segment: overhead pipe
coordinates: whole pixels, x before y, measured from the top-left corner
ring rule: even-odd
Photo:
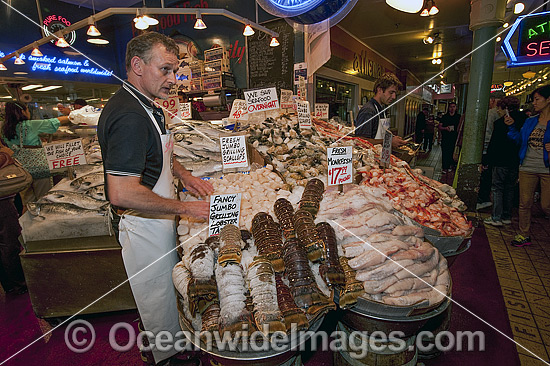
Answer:
[[[22,54],[33,49],[35,45],[39,46],[47,43],[54,39],[58,38],[57,34],[64,35],[84,27],[88,26],[90,21],[99,21],[114,15],[135,15],[137,8],[108,8],[96,14],[81,20],[62,30],[43,38],[33,42],[1,58],[0,59],[0,64],[12,58],[18,54]],[[200,10],[201,15],[221,15],[245,25],[248,24],[252,27],[270,35],[272,37],[278,37],[279,33],[271,30],[234,13],[224,9],[214,9],[204,8]],[[196,15],[197,10],[189,8],[140,8],[148,14],[163,15]]]

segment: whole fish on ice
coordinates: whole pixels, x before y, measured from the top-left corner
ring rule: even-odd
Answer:
[[[100,171],[101,172],[96,172],[88,174],[75,179],[70,184],[70,186],[81,191],[89,189],[96,186],[103,185],[104,183],[104,173]]]
[[[66,203],[86,209],[91,210],[98,210],[104,206],[109,205],[104,201],[98,200],[89,196],[85,194],[75,192],[67,191],[51,191],[41,199],[55,203]]]
[[[100,210],[90,210],[75,206],[71,204],[65,203],[48,203],[32,202],[27,204],[27,207],[30,214],[34,216],[39,216],[45,219],[49,215],[81,215],[98,214],[104,215],[106,211]]]

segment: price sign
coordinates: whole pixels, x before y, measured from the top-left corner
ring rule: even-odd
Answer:
[[[328,174],[328,182],[329,186],[351,183],[353,182],[353,175],[352,156],[353,150],[351,146],[339,147],[327,148]]]
[[[296,100],[298,119],[299,125],[301,129],[310,129],[312,128],[311,117],[310,111],[309,102],[306,101]]]
[[[209,236],[218,235],[221,229],[228,224],[232,224],[239,227],[239,221],[241,202],[241,193],[236,194],[216,195],[211,196],[210,201],[209,226]]]
[[[248,167],[248,160],[245,137],[244,135],[238,136],[220,137],[221,148],[222,158],[222,164],[224,169],[231,168]]]
[[[289,109],[294,108],[294,102],[292,98],[293,94],[294,93],[290,90],[281,89],[281,95],[280,99],[281,103],[281,108],[284,109]]]
[[[236,121],[240,120],[243,121],[248,120],[248,116],[247,103],[245,100],[239,99],[235,99],[232,105],[230,114],[228,118],[230,120]]]
[[[381,162],[383,165],[388,166],[390,162],[391,151],[392,147],[392,139],[393,135],[392,134],[389,130],[385,130],[383,141],[382,149]]]
[[[82,143],[82,139],[76,139],[63,142],[64,143],[56,143],[44,145],[46,156],[50,170],[55,169],[87,164],[85,155]]]
[[[170,123],[177,123],[182,119],[178,94],[178,90],[176,85],[170,89],[167,100],[157,99],[156,98],[155,103],[161,107],[167,112],[171,119]]]
[[[315,106],[315,113],[314,115],[316,118],[328,120],[329,114],[329,104],[325,103],[316,103]]]
[[[268,110],[279,109],[279,102],[277,97],[276,88],[275,87],[271,88],[259,89],[254,90],[244,91],[245,101],[246,99],[248,113],[253,113],[266,111]]]
[[[192,107],[191,102],[186,102],[188,103],[181,103],[180,106],[180,112],[183,120],[184,119],[192,119]]]
[[[307,100],[307,87],[305,78],[301,76],[299,76],[298,90],[297,93],[299,98],[304,101]]]

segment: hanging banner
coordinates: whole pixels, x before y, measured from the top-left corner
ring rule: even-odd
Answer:
[[[64,143],[53,143],[44,145],[46,156],[50,170],[88,164],[87,163],[82,143],[82,139],[76,139],[63,142]]]
[[[328,185],[330,186],[342,184],[353,183],[353,171],[352,160],[353,148],[350,146],[344,146],[338,147],[327,148],[328,176]]]
[[[221,229],[225,226],[231,224],[239,227],[239,221],[241,202],[241,193],[235,193],[237,194],[214,195],[210,197],[210,208],[208,234],[209,236],[218,235]]]
[[[306,101],[296,100],[298,117],[299,127],[302,129],[311,129],[312,127],[311,117],[309,103],[310,102]]]
[[[262,112],[275,109],[279,109],[279,102],[277,96],[276,87],[260,89],[244,91],[245,99],[246,100],[248,113]]]
[[[245,135],[236,136],[220,137],[221,150],[222,158],[222,164],[224,169],[231,168],[235,168],[248,167],[249,165],[246,144]]]
[[[315,112],[314,116],[317,118],[321,119],[328,120],[329,116],[329,104],[325,103],[316,103],[315,106]]]

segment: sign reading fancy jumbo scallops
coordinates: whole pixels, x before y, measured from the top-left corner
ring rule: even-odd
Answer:
[[[244,91],[245,99],[247,103],[248,114],[249,113],[263,112],[268,110],[279,109],[279,103],[277,95],[276,88],[272,86],[272,88],[250,90],[248,91]]]
[[[221,150],[222,156],[222,164],[224,169],[231,168],[249,167],[245,137],[244,135],[236,136],[220,137]]]

